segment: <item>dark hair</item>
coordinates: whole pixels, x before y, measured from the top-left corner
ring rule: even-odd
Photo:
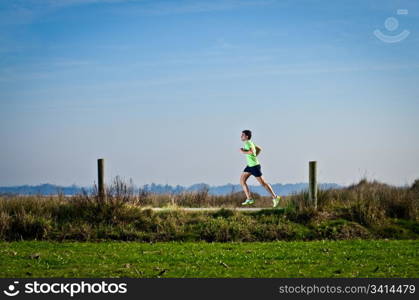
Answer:
[[[250,130],[243,130],[242,133],[243,133],[249,138],[247,139],[251,139],[252,133]]]

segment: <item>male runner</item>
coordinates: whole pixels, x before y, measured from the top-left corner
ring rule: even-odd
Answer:
[[[252,134],[250,130],[244,130],[241,135],[241,139],[244,143],[244,148],[240,148],[240,151],[244,154],[246,154],[247,165],[242,174],[240,180],[240,182],[245,193],[247,198],[241,205],[250,205],[254,203],[254,199],[252,199],[249,188],[246,182],[251,175],[255,176],[259,183],[271,194],[273,203],[273,207],[277,207],[280,201],[281,197],[276,195],[271,186],[262,176],[261,170],[261,166],[256,156],[256,146],[251,140]],[[260,152],[262,150],[258,147]]]

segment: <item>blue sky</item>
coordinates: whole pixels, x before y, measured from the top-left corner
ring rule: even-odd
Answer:
[[[140,185],[152,182],[187,185],[199,182],[214,184],[236,183],[245,165],[245,157],[239,153],[241,129],[251,129],[254,133],[253,140],[265,149],[260,158],[265,178],[272,183],[307,182],[308,160],[318,160],[320,181],[350,184],[364,177],[399,185],[409,184],[419,176],[419,20],[419,5],[417,1],[305,1],[245,0],[227,1],[43,0],[1,0],[0,8],[0,186],[44,183],[90,185],[96,180],[96,158],[106,158],[108,179],[119,175]],[[373,33],[377,28],[391,37],[409,29],[410,35],[399,43],[387,43],[380,40]],[[399,27],[392,31],[386,29],[384,22],[389,16],[397,19]],[[408,14],[397,15],[397,9],[408,9]]]

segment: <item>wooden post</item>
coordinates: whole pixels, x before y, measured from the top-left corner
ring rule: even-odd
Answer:
[[[309,198],[310,202],[314,204],[314,208],[317,209],[317,162],[315,161],[310,161],[309,164]]]
[[[102,200],[104,200],[105,195],[104,176],[104,159],[98,159],[98,186],[99,198]]]

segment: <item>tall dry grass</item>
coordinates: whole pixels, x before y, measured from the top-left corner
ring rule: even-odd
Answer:
[[[188,193],[159,195],[142,190],[135,192],[132,182],[127,183],[117,176],[106,189],[106,198],[99,198],[96,185],[90,194],[85,190],[73,197],[66,197],[61,194],[53,196],[0,196],[0,240],[43,239],[64,240],[68,239],[83,240],[111,239],[134,240],[173,240],[244,241],[286,239],[342,238],[361,237],[412,237],[419,233],[419,180],[415,181],[411,187],[394,187],[374,181],[362,180],[358,183],[343,189],[320,190],[318,194],[318,209],[314,210],[309,200],[307,191],[286,197],[283,202],[284,210],[267,210],[255,213],[238,213],[227,208],[238,207],[245,197],[242,192],[219,196],[209,194],[207,189]],[[163,212],[154,212],[146,207],[223,207],[227,209],[214,212],[187,212],[175,209]],[[271,207],[271,198],[254,195],[257,205],[261,207]]]
[[[392,186],[375,181],[370,181],[363,179],[358,183],[342,189],[319,190],[318,197],[318,210],[331,213],[337,214],[353,220],[363,225],[370,226],[376,224],[385,222],[388,218],[398,218],[418,221],[419,217],[419,180],[417,180],[409,187],[398,187]],[[307,191],[300,193],[287,198],[289,204],[301,212],[305,211],[309,212],[313,210],[312,205],[309,201],[309,196]]]

